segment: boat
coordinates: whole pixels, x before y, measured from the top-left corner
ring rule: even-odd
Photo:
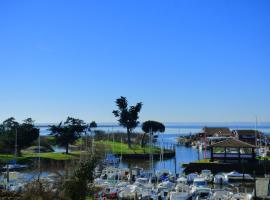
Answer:
[[[211,194],[211,189],[206,187],[200,187],[202,188],[197,188],[197,190],[193,192],[192,196],[192,200],[209,200],[210,196],[211,198],[212,192]]]
[[[159,184],[158,183],[157,190],[157,191],[159,198],[164,199],[168,199],[171,191],[174,190],[175,184],[169,181],[164,181],[166,182],[163,182]]]
[[[228,177],[223,173],[219,173],[215,175],[214,178],[214,182],[215,184],[224,185],[228,184]]]
[[[238,181],[252,181],[255,179],[251,176],[252,175],[239,173],[235,171],[233,171],[231,172],[226,174],[225,177],[227,177],[227,178],[229,182]]]
[[[201,188],[205,188],[207,187],[207,183],[206,179],[202,178],[195,178],[191,187],[191,191],[192,193],[197,191],[197,190]]]
[[[134,184],[134,185],[138,185],[136,186],[140,187],[144,189],[148,189],[152,190],[153,186],[154,185],[150,182],[152,181],[146,178],[137,178]]]
[[[193,183],[194,179],[198,177],[198,174],[196,173],[190,173],[192,174],[188,174],[187,177],[187,181],[189,184]]]
[[[212,190],[212,193],[209,199],[210,200],[231,200],[231,199],[233,195],[233,193],[232,192],[220,189],[221,190]]]
[[[113,154],[107,154],[104,160],[104,164],[107,165],[118,165],[120,162],[120,158],[117,157]]]
[[[191,198],[192,194],[189,186],[185,184],[181,183],[178,183],[175,188],[175,191],[172,191],[170,194],[170,200],[187,200]]]
[[[158,171],[156,174],[156,175],[159,181],[168,181],[170,176],[171,176],[172,173],[168,170],[166,169],[165,169]]]
[[[187,184],[188,182],[187,178],[183,176],[180,177],[175,181],[179,184],[183,183],[181,184]]]
[[[27,166],[29,165],[14,164],[9,164],[5,166],[2,168],[2,171],[8,171],[6,170],[13,171],[18,171],[23,170],[29,167]]]
[[[203,178],[208,182],[212,182],[213,180],[213,175],[211,171],[209,170],[202,170],[200,176],[202,178]]]
[[[137,200],[138,196],[142,195],[141,194],[141,190],[138,186],[134,185],[128,185],[125,187],[120,189],[120,190],[118,194],[118,198],[121,199],[134,199],[136,198]]]
[[[231,199],[229,200],[250,200],[254,197],[253,196],[252,194],[242,193],[235,193],[237,194],[233,194]]]

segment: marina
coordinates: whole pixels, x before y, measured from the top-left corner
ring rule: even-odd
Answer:
[[[156,145],[162,148],[174,146],[175,157],[168,159],[162,159],[162,154],[152,161],[150,154],[146,159],[124,159],[116,155],[111,154],[107,154],[102,163],[95,169],[95,184],[99,191],[96,195],[97,200],[105,197],[111,199],[170,199],[174,200],[181,199],[188,199],[192,200],[201,199],[242,199],[244,200],[253,199],[256,179],[250,174],[245,174],[234,171],[226,172],[220,170],[214,173],[206,167],[203,169],[196,168],[197,170],[191,173],[186,173],[183,163],[192,163],[203,159],[211,154],[209,150],[205,152],[197,148],[187,147],[184,145],[177,145],[178,134],[168,134],[157,138]],[[47,165],[41,175],[33,168],[27,169],[26,165],[9,165],[10,172],[9,179],[9,183],[8,187],[6,186],[7,173],[2,174],[0,181],[3,184],[0,187],[5,188],[11,191],[23,191],[24,184],[34,180],[39,176],[51,184],[47,187],[53,188],[54,183],[60,178],[59,174],[65,174],[64,168],[55,169]],[[7,171],[7,165],[1,169]],[[57,147],[57,152],[62,150]],[[20,168],[19,172],[15,172]]]

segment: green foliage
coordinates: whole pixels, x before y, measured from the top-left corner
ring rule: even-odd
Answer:
[[[165,128],[164,124],[161,123],[156,121],[149,121],[151,120],[144,122],[142,125],[142,130],[146,133],[150,133],[163,132],[161,133],[165,132]]]
[[[146,143],[145,138],[145,137],[147,133],[152,135],[157,132],[161,132],[161,133],[165,132],[165,128],[164,124],[161,123],[156,121],[149,121],[151,120],[144,122],[142,125],[142,129],[144,132],[145,133],[142,138],[141,142],[141,146],[144,147]]]
[[[90,130],[92,128],[97,128],[97,123],[94,121],[92,121],[89,125]]]
[[[13,156],[15,155],[13,154],[0,154],[0,163],[7,163],[8,161],[15,160],[20,163],[24,163],[30,161],[31,159],[40,157],[42,159],[60,160],[66,160],[77,159],[79,155],[79,154],[75,152],[71,154],[55,153],[39,153],[41,154],[35,153],[22,153],[20,157]]]
[[[34,121],[30,118],[25,119],[22,124],[17,123],[14,118],[10,118],[6,120],[0,125],[0,144],[1,152],[10,153],[10,152],[14,152],[15,145],[17,142],[17,151],[19,156],[20,154],[21,149],[28,147],[39,137],[39,129],[35,128],[34,125]]]
[[[65,181],[63,185],[63,189],[65,196],[72,200],[85,200],[88,195],[92,195],[93,188],[93,184],[94,177],[93,173],[98,161],[96,157],[92,156],[94,157],[91,157],[87,160],[79,164],[78,168],[76,168],[73,174],[69,179]]]
[[[108,152],[111,152],[115,154],[145,154],[143,153],[149,154],[150,152],[154,154],[159,154],[161,151],[161,149],[157,147],[151,147],[147,146],[143,148],[138,144],[136,144],[132,145],[132,148],[129,148],[127,144],[119,142],[115,142],[109,141],[105,140],[107,141],[99,141],[95,142],[96,146],[100,149],[104,149]],[[165,151],[166,153],[166,150]]]
[[[70,117],[69,116],[62,126],[62,121],[58,126],[52,125],[54,126],[50,126],[51,135],[53,135],[54,136],[56,140],[56,144],[57,144],[66,148],[66,152],[68,155],[68,148],[69,144],[74,144],[76,140],[80,138],[81,137],[81,133],[85,130],[87,126],[85,124],[83,120],[77,119]]]
[[[126,98],[126,97],[121,96],[120,98],[116,99],[116,102],[115,102],[118,108],[118,110],[113,110],[113,113],[116,118],[118,118],[118,121],[120,125],[126,128],[127,128],[128,142],[129,147],[131,147],[131,141],[130,136],[133,130],[134,129],[138,126],[139,122],[138,120],[139,118],[139,113],[141,110],[143,104],[141,103],[143,102],[138,103],[134,106],[132,106],[128,107],[128,102]]]

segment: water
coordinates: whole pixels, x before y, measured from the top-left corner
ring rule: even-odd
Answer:
[[[165,133],[160,135],[157,142],[164,142],[164,144],[176,144],[176,138],[184,135],[195,134],[201,131],[203,127],[208,126],[217,127],[228,127],[232,130],[237,129],[255,129],[255,123],[207,123],[189,123],[185,124],[181,123],[169,123],[164,125],[166,125],[166,129]],[[164,160],[163,162],[159,160],[154,162],[154,168],[156,171],[164,169],[168,169],[173,173],[175,172],[180,173],[183,171],[182,164],[192,162],[204,158],[204,152],[200,152],[196,149],[192,148],[188,148],[183,146],[176,146],[176,158],[172,159]],[[142,167],[145,169],[149,169],[150,163],[148,159],[146,160],[126,160],[121,163],[120,167],[127,167],[128,165]],[[125,129],[119,126],[112,124],[98,124],[99,128],[96,129],[102,130],[108,132],[115,132],[113,131],[125,132]],[[268,135],[270,135],[270,123],[262,123],[257,126],[258,130],[263,132]],[[61,167],[56,169],[52,166],[46,165],[46,170],[42,172],[44,176],[52,172],[61,170],[66,167]],[[49,135],[50,131],[48,130],[48,126],[41,126],[40,129],[41,135]],[[36,176],[36,172],[32,171],[25,171],[25,176],[29,179],[34,176]],[[57,152],[61,152],[64,150],[61,148],[56,148]],[[134,131],[141,132],[141,128],[139,127]]]
[[[194,134],[198,133],[202,131],[203,127],[207,126],[212,127],[227,127],[231,129],[232,130],[255,129],[256,126],[255,123],[165,123],[166,128],[165,135],[169,134],[176,135],[183,135]],[[98,124],[98,130],[102,130],[106,132],[112,132],[117,131],[122,132],[126,132],[126,129],[122,127],[112,123],[100,123],[102,124]],[[258,123],[257,125],[257,129],[267,135],[270,135],[270,123]],[[36,125],[41,128],[40,129],[41,135],[48,135],[51,133],[48,129],[49,127],[45,125],[41,126]],[[142,132],[141,127],[139,126],[133,131],[138,132]]]
[[[228,127],[232,130],[251,129],[255,129],[255,123],[165,123],[166,129],[165,133],[159,135],[158,143],[162,141],[162,137],[165,144],[176,144],[176,138],[180,136],[198,133],[202,131],[203,127],[207,126],[212,127]],[[154,164],[155,170],[160,170],[165,168],[173,172],[181,173],[184,169],[180,166],[184,163],[189,163],[204,158],[204,152],[198,152],[198,150],[193,148],[189,148],[182,146],[176,146],[176,159],[169,159],[162,162],[157,160]],[[110,123],[98,124],[98,130],[102,130],[106,132],[126,132],[126,129],[115,124]],[[149,160],[139,161],[128,160],[123,162],[120,167],[126,167],[130,164],[134,166],[142,167],[146,169],[149,169],[150,164]],[[270,123],[257,123],[257,129],[267,135],[270,135]],[[46,135],[50,134],[47,127],[40,127],[41,135]],[[134,130],[136,132],[141,132],[141,127],[139,127]],[[58,150],[61,151],[61,149]],[[207,154],[208,157],[208,151]]]
[[[193,162],[204,158],[204,152],[198,151],[198,149],[189,147],[181,146],[176,146],[176,158],[174,159],[169,159],[161,161],[162,160],[156,160],[154,163],[154,168],[157,172],[163,169],[167,169],[173,173],[176,171],[178,173],[182,173],[183,171],[182,164],[187,163]],[[136,166],[141,167],[145,169],[150,169],[150,161],[148,160],[129,160],[125,161],[125,160],[120,164],[120,168],[121,167],[127,168],[130,163],[132,166]],[[176,144],[177,142],[176,140],[179,135],[177,134],[167,134],[162,137],[161,135],[158,139],[158,143],[161,144],[163,140],[163,143],[168,145],[172,144]],[[209,156],[209,152],[206,152],[206,156]]]

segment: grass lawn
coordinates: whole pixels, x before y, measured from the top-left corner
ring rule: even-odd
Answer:
[[[202,159],[204,160],[199,160],[194,163],[211,163],[210,160],[211,159]]]
[[[132,148],[128,148],[128,145],[124,143],[108,141],[96,141],[95,144],[97,148],[102,148],[106,151],[111,152],[115,154],[121,154],[122,151],[122,154],[142,154],[151,152],[155,154],[155,153],[159,154],[161,150],[160,148],[156,147],[149,148],[149,146],[144,147],[146,148],[141,148],[141,145],[137,144],[132,144]],[[168,151],[163,151],[166,152]]]
[[[40,153],[40,159],[41,158],[43,158],[55,160],[69,160],[73,158],[74,158],[74,154],[70,154],[58,153]],[[22,155],[24,156],[23,157],[31,158],[35,158],[39,157],[39,155],[36,153],[26,153]]]
[[[0,161],[1,163],[5,163],[8,161],[15,160],[15,159],[19,162],[24,162],[28,161],[33,158],[38,158],[39,156],[37,153],[22,153],[22,156],[18,157],[13,156],[15,155],[9,154],[0,154]],[[74,153],[67,154],[61,153],[40,153],[40,157],[42,159],[62,160],[69,160],[78,158],[79,154],[78,152],[74,152]]]
[[[116,154],[147,154],[151,152],[154,154],[159,154],[161,150],[160,148],[156,147],[152,147],[146,146],[145,148],[141,148],[141,145],[137,144],[132,144],[132,148],[128,148],[128,146],[126,143],[114,142],[106,140],[102,141],[97,141],[95,142],[96,152],[100,152],[101,151],[110,152]],[[19,162],[26,162],[34,158],[38,158],[40,156],[41,159],[62,160],[65,160],[78,159],[80,155],[84,155],[88,154],[87,152],[75,151],[70,152],[69,154],[61,153],[56,153],[52,152],[48,153],[40,153],[40,155],[37,153],[31,153],[22,151],[22,156],[18,157],[13,156],[15,155],[9,154],[0,154],[0,163],[5,163],[8,161],[15,160],[15,159]],[[168,152],[168,150],[164,150],[164,152]],[[81,142],[80,140],[79,143]]]
[[[258,160],[265,160],[269,161],[270,160],[270,156],[263,157],[259,156],[255,158]]]

